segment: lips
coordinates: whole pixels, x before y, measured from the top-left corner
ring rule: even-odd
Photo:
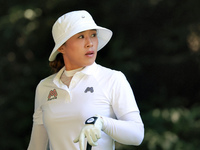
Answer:
[[[93,56],[94,55],[94,51],[89,51],[84,55],[89,56]]]

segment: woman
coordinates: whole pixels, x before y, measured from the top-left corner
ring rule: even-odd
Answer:
[[[74,11],[63,15],[55,23],[52,30],[55,46],[49,58],[50,66],[54,69],[56,73],[41,81],[38,85],[36,90],[35,105],[35,110],[33,118],[33,126],[31,138],[29,145],[28,150],[46,150],[48,141],[51,150],[85,150],[87,142],[93,146],[93,150],[115,150],[114,141],[124,144],[131,145],[138,145],[142,142],[144,135],[144,128],[132,90],[124,75],[120,72],[106,68],[95,63],[96,56],[98,51],[105,46],[112,36],[112,32],[105,28],[96,25],[90,14],[86,11]]]

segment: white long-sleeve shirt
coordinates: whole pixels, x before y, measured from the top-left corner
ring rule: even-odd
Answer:
[[[31,139],[28,150],[45,150],[47,143],[47,139],[49,139],[50,147],[51,150],[78,150],[79,146],[78,143],[73,143],[73,141],[79,134],[83,126],[86,119],[97,114],[101,115],[104,120],[104,131],[102,131],[102,137],[98,141],[98,146],[92,148],[95,150],[114,150],[114,140],[115,140],[123,144],[134,145],[138,145],[142,142],[144,134],[144,129],[142,121],[140,117],[138,108],[131,88],[125,77],[121,72],[112,70],[101,66],[94,63],[93,65],[85,67],[83,70],[76,72],[71,80],[69,87],[60,80],[65,68],[61,69],[58,73],[51,76],[41,81],[37,87],[35,101],[34,121]],[[36,139],[36,134],[41,140]],[[41,132],[43,135],[39,136]]]

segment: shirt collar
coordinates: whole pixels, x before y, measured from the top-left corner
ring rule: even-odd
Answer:
[[[64,67],[61,69],[60,70],[55,76],[53,80],[53,83],[57,85],[55,86],[62,87],[65,85],[63,83],[62,85],[61,79],[60,81],[61,76],[63,73],[65,69],[65,67]]]
[[[97,67],[97,64],[94,62],[92,65],[88,66],[87,66],[82,70],[80,72],[87,75],[94,75],[96,71]],[[64,85],[60,79],[62,74],[63,74],[64,70],[65,70],[65,66],[61,69],[60,70],[56,75],[53,80],[54,84],[55,84],[59,87],[63,87],[63,89],[65,85]]]
[[[87,66],[81,71],[83,74],[90,75],[94,75],[96,71],[97,67],[97,64],[94,62],[92,65],[88,66]]]

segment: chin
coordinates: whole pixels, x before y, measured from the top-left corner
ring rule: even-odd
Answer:
[[[95,61],[90,61],[92,62],[88,62],[85,66],[85,67],[88,66],[92,65]]]

